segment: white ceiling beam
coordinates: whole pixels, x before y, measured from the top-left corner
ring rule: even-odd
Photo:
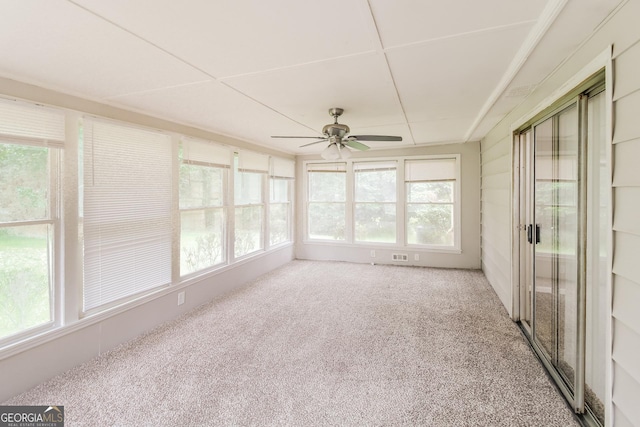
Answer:
[[[495,88],[484,104],[474,121],[466,133],[464,141],[469,141],[475,131],[494,105],[502,95],[524,65],[528,58],[551,26],[569,0],[549,0],[537,21]]]

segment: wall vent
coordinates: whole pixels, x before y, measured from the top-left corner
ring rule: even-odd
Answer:
[[[408,254],[392,254],[392,260],[395,261],[402,261],[407,262],[408,260]]]

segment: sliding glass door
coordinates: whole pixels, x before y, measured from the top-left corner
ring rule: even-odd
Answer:
[[[577,106],[571,105],[557,114],[534,126],[534,211],[535,222],[531,225],[534,253],[535,289],[533,306],[535,314],[533,334],[548,359],[563,376],[570,387],[574,382],[576,353],[577,308],[577,252],[578,214],[577,209],[578,133]]]
[[[565,101],[521,130],[517,139],[520,239],[519,255],[520,281],[519,311],[521,324],[537,353],[577,413],[586,413],[593,423],[604,424],[604,393],[607,304],[606,290],[607,278],[607,231],[610,197],[604,116],[605,107],[602,84],[592,87]]]

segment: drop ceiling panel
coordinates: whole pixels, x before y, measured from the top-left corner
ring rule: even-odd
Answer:
[[[271,140],[270,135],[318,135],[324,125],[333,121],[326,111],[333,106],[346,109],[339,122],[350,126],[353,134],[401,135],[406,145],[463,141],[477,118],[481,119],[471,137],[480,138],[539,84],[588,37],[620,0],[567,0],[563,10],[513,79],[505,73],[545,6],[546,0],[449,0],[337,0],[307,1],[283,0],[264,1],[150,0],[4,0],[0,21],[0,75],[91,99],[101,99],[146,113],[290,152],[315,153],[321,146],[298,148],[309,140]],[[482,118],[483,104],[497,95],[497,101]],[[398,143],[371,142],[372,148],[393,148]],[[507,89],[501,94],[493,93],[504,84]]]
[[[467,130],[473,122],[474,117],[459,117],[461,118],[440,119],[409,123],[417,145],[424,144],[463,142]]]
[[[385,48],[439,38],[518,23],[537,19],[546,4],[546,0],[486,0],[480,1],[458,0],[437,1],[433,0],[424,1],[416,0],[370,0],[371,5],[382,41]]]
[[[0,73],[12,76],[19,76],[24,80],[91,97],[105,97],[204,80],[207,76],[163,52],[66,1],[50,0],[46,1],[12,1],[10,7],[4,7],[0,21]]]
[[[474,116],[478,114],[485,101],[495,88],[531,28],[530,23],[517,26],[437,41],[390,50],[387,54],[392,72],[409,122],[416,122]]]
[[[220,2],[201,0],[178,1],[172,0],[74,0],[79,4],[156,44],[216,77],[220,77],[266,70],[370,51],[374,48],[371,35],[361,29],[365,27],[364,4],[359,0],[294,1],[286,0],[239,0]]]
[[[339,121],[350,126],[353,133],[361,127],[404,123],[404,117],[382,54],[367,54],[343,58],[270,72],[225,79],[226,83],[251,97],[320,132],[323,126],[332,121],[327,109],[334,107],[344,108],[345,112]]]
[[[285,133],[314,135],[312,131],[249,99],[218,82],[212,81],[204,83],[175,87],[156,91],[124,96],[111,100],[125,107],[148,112],[155,116],[172,120],[189,125],[264,145],[271,145],[276,149],[293,153],[299,144],[294,141],[285,140],[273,141],[269,135],[281,132]]]

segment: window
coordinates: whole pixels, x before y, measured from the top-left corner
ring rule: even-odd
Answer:
[[[445,246],[452,247],[456,245],[456,228],[457,168],[457,158],[439,158],[419,160],[405,160],[406,207],[406,228],[407,244],[414,245]]]
[[[1,101],[0,106],[0,203],[0,339],[32,330],[38,326],[49,325],[55,320],[54,303],[55,288],[53,279],[56,255],[56,245],[59,185],[58,180],[59,150],[64,144],[64,114],[58,111],[12,101]]]
[[[265,214],[264,191],[263,187],[269,164],[268,156],[248,151],[241,151],[235,155],[234,197],[235,205],[234,217],[235,221],[234,236],[234,257],[238,258],[260,250],[264,248],[264,218]]]
[[[309,239],[338,240],[345,240],[346,236],[345,226],[346,210],[346,163],[323,163],[321,164],[307,164],[308,190],[308,203],[307,207],[308,235]]]
[[[271,161],[270,186],[269,223],[269,244],[272,246],[291,241],[291,188],[295,172],[295,162],[273,157]]]
[[[183,138],[181,142],[179,203],[181,224],[180,243],[180,272],[182,276],[224,263],[226,259],[226,209],[227,177],[230,166],[230,152],[227,148],[206,142]]]
[[[354,196],[355,240],[361,242],[396,243],[396,161],[389,162],[362,162],[354,163],[355,189]]]
[[[306,163],[308,191],[307,196],[307,238],[311,240],[340,241],[357,244],[375,243],[418,246],[428,249],[445,250],[460,249],[459,224],[459,168],[460,154],[421,157],[401,157],[376,160],[347,160],[343,163]],[[402,174],[405,184],[402,188]]]
[[[171,283],[172,271],[172,149],[170,136],[164,134],[95,119],[85,119],[80,145],[83,167],[84,194],[81,207],[84,239],[84,291],[83,295],[84,311],[96,309]]]
[[[195,275],[220,273],[224,267],[274,248],[289,247],[293,237],[293,211],[295,162],[181,135],[82,114],[0,97],[0,351],[18,343],[41,343],[53,332],[80,325],[94,314],[110,315],[137,303],[168,294],[174,286],[188,285],[200,278]]]

